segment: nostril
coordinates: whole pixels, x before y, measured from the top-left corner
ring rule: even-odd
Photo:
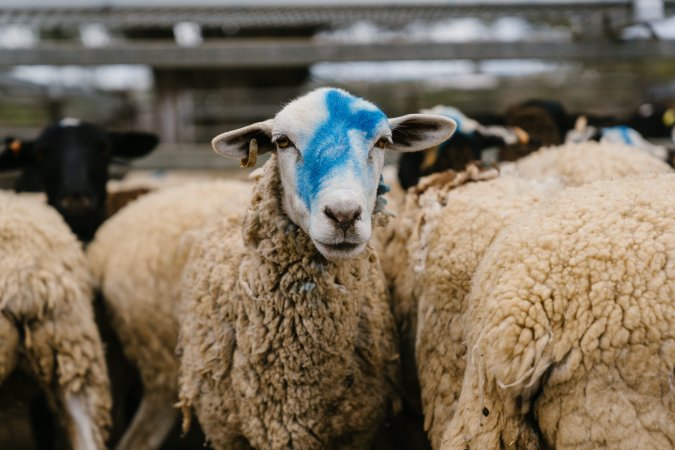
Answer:
[[[76,194],[72,195],[63,197],[60,201],[61,206],[66,210],[77,211],[85,210],[93,206],[93,199],[89,196],[82,194]]]
[[[339,220],[333,212],[329,207],[325,207],[324,212],[327,217],[333,221],[337,223],[339,223]]]
[[[324,210],[325,215],[335,223],[339,228],[346,229],[352,226],[361,217],[362,209],[359,207],[355,209],[344,211],[339,211],[333,210],[328,207],[327,206]]]

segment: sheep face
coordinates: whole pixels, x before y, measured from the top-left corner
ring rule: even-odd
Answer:
[[[252,139],[259,153],[276,151],[283,188],[283,207],[290,219],[308,233],[316,247],[327,259],[336,260],[354,257],[364,249],[372,230],[372,220],[383,163],[385,150],[404,151],[417,151],[442,142],[451,136],[456,126],[454,121],[441,116],[418,114],[389,119],[373,104],[339,89],[323,88],[311,92],[287,105],[273,119],[220,135],[213,140],[214,150],[222,155],[244,159],[248,159]]]
[[[44,129],[37,139],[33,140],[6,139],[6,148],[0,155],[0,170],[24,169],[15,186],[16,191],[45,191],[50,205],[57,209],[71,229],[83,241],[89,241],[105,217],[106,185],[108,178],[108,166],[114,157],[130,159],[146,155],[155,148],[159,140],[154,134],[138,132],[109,132],[97,126],[76,119],[68,118]]]

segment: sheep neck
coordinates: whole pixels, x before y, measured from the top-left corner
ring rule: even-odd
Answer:
[[[240,311],[250,324],[242,331],[249,334],[262,329],[260,336],[249,336],[258,344],[249,351],[264,354],[270,351],[277,355],[281,354],[279,344],[296,350],[296,356],[303,355],[326,360],[338,358],[346,359],[352,354],[363,303],[354,300],[355,292],[367,292],[369,262],[373,252],[369,248],[359,257],[335,263],[327,260],[318,252],[307,233],[289,220],[282,207],[283,189],[279,175],[276,157],[272,156],[264,168],[264,173],[257,183],[244,225],[244,242],[248,250],[240,265],[239,276],[240,285],[245,294]]]

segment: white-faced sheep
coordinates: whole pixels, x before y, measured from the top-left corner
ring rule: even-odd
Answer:
[[[114,322],[125,345],[127,354],[139,366],[144,380],[146,395],[134,421],[118,448],[151,448],[159,445],[175,414],[171,407],[175,394],[175,374],[178,361],[173,356],[178,318],[177,289],[186,255],[192,239],[183,240],[182,236],[203,226],[208,217],[242,217],[245,210],[241,202],[248,204],[249,188],[218,192],[218,183],[200,186],[201,193],[189,193],[185,187],[149,194],[126,208],[103,225],[88,250],[96,276],[101,280],[107,305],[113,310]],[[365,149],[361,140],[354,141],[360,147],[342,147],[359,136],[358,131],[344,128],[353,123],[377,127],[377,133],[392,133],[385,123],[368,121],[380,113],[375,110],[370,116],[367,110],[360,110],[351,117],[336,118],[332,125],[341,125],[343,134],[336,136],[325,133],[325,143],[335,149],[336,153],[325,152],[337,164],[343,161],[350,162],[350,154],[341,152],[362,150],[367,164],[357,166],[375,179],[373,189],[377,190],[381,161],[381,148]],[[395,144],[389,144],[394,149],[409,149],[405,142],[423,146],[447,138],[452,122],[441,118],[431,120],[426,116],[413,115],[402,119],[393,119],[391,123]],[[327,109],[310,107],[290,121],[291,125],[303,123],[292,130],[301,137],[320,126]],[[369,218],[367,229],[362,223],[370,214],[365,208],[360,218],[345,218],[337,210],[336,222],[329,218],[330,210],[322,212],[330,224],[341,223],[346,227],[350,219],[362,230],[370,230]],[[246,139],[254,136],[261,151],[267,151],[271,145],[267,134],[254,126],[246,129],[259,134],[246,135]],[[315,171],[322,168],[310,159],[305,166],[306,170]],[[360,249],[337,244],[334,252]],[[362,181],[344,178],[346,186],[357,185]],[[249,148],[249,141],[241,141],[243,156]],[[303,185],[303,196],[308,194],[312,184]],[[386,135],[377,143],[387,147]],[[295,149],[284,149],[285,154],[293,156]],[[328,236],[324,242],[329,246],[334,245]],[[299,204],[292,205],[298,212]]]
[[[444,435],[442,449],[533,448],[582,449],[601,448],[624,449],[662,449],[675,447],[675,402],[672,382],[675,356],[675,174],[605,181],[564,191],[555,200],[523,214],[498,235],[478,267],[469,296],[466,323],[467,367],[456,413]]]
[[[67,432],[72,448],[79,450],[103,449],[110,421],[110,392],[102,345],[94,321],[92,305],[93,295],[93,282],[80,244],[56,211],[38,200],[26,199],[14,194],[0,193],[0,385],[13,371],[21,371],[37,382]]]
[[[391,404],[397,402],[398,353],[395,329],[378,260],[368,243],[377,206],[376,198],[385,148],[400,151],[423,149],[447,139],[454,129],[454,121],[438,116],[412,115],[390,120],[372,104],[335,89],[319,89],[288,104],[274,119],[215,137],[214,148],[223,155],[244,158],[253,139],[261,150],[274,152],[258,183],[243,225],[243,242],[238,220],[226,219],[209,227],[199,236],[189,260],[184,281],[184,316],[180,338],[181,355],[180,402],[187,411],[192,407],[215,449],[247,448],[272,449],[367,448]]]
[[[174,354],[178,333],[177,309],[180,298],[180,278],[191,244],[189,232],[203,226],[209,217],[234,211],[243,216],[249,201],[252,185],[244,182],[230,181],[210,181],[165,188],[148,194],[129,205],[103,224],[87,250],[91,268],[103,294],[103,300],[126,357],[139,369],[143,386],[143,396],[133,421],[117,445],[120,450],[149,449],[158,448],[177,419],[178,413],[173,406],[177,397],[178,358]]]
[[[440,105],[420,112],[424,113],[439,114],[450,118],[457,123],[457,130],[448,141],[419,153],[406,153],[401,156],[398,161],[400,185],[405,189],[415,186],[421,177],[450,169],[458,171],[463,170],[468,163],[483,160],[482,151],[490,148],[499,149],[509,146],[519,146],[526,145],[530,138],[526,132],[519,128],[496,125],[485,126],[473,119],[469,118],[456,108]]]
[[[637,131],[625,125],[620,125],[601,127],[597,127],[589,125],[586,116],[579,116],[576,121],[574,129],[569,130],[565,138],[565,143],[574,143],[585,142],[590,140],[624,145],[634,147],[664,161],[668,161],[668,151],[666,147],[654,144],[648,141]]]

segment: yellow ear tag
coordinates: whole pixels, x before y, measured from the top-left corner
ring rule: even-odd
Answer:
[[[9,148],[15,157],[19,156],[18,155],[21,151],[22,144],[21,140],[17,139],[15,139],[9,144]]]
[[[421,170],[425,170],[429,168],[436,162],[438,154],[439,146],[436,146],[429,148],[424,151],[424,156],[423,161],[420,167]]]
[[[256,139],[252,138],[249,144],[249,148],[247,157],[240,160],[240,168],[247,168],[255,166],[257,160],[258,152],[258,147]]]
[[[518,139],[518,143],[522,145],[525,145],[529,143],[530,137],[528,133],[524,130],[522,128],[516,127],[515,126],[514,131]]]
[[[675,109],[670,108],[672,109],[667,109],[664,113],[662,117],[662,120],[665,126],[668,127],[675,125]]]

